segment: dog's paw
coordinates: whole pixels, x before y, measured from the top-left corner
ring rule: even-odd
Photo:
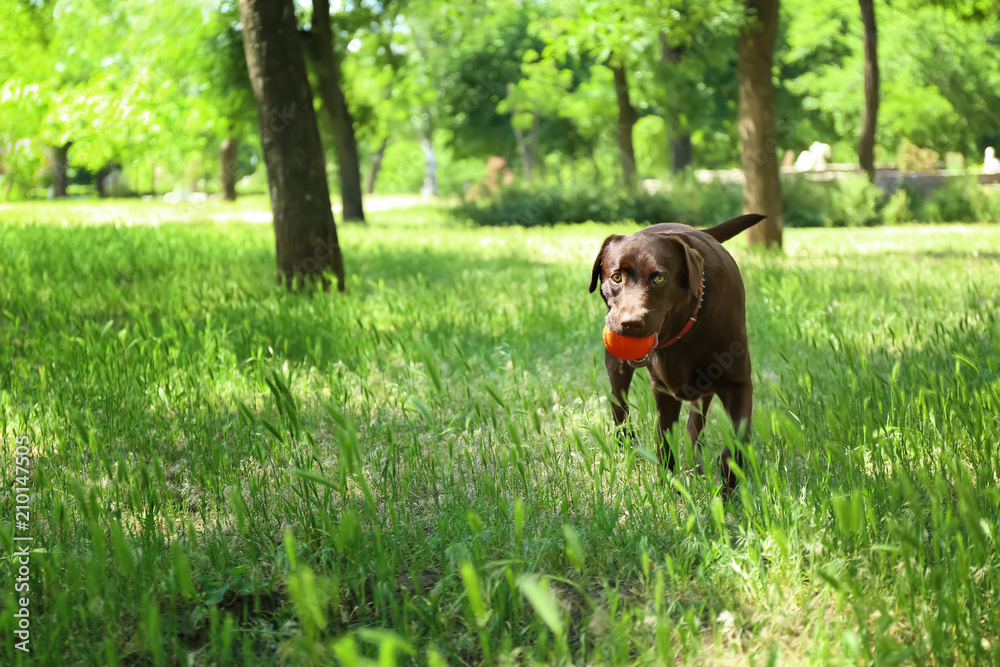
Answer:
[[[720,495],[725,499],[730,498],[734,493],[739,482],[737,475],[730,467],[727,460],[722,460],[720,467]]]
[[[638,440],[634,430],[629,426],[619,426],[614,433],[614,439],[618,446],[619,450],[624,450],[638,445]]]

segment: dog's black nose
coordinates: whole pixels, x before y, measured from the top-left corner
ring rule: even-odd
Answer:
[[[642,325],[642,317],[636,313],[625,313],[620,318],[619,323],[624,333],[628,333],[639,329]]]

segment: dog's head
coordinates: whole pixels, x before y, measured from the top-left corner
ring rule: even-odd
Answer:
[[[679,235],[662,233],[639,233],[626,236],[613,235],[604,240],[593,266],[590,287],[591,294],[599,286],[608,310],[605,320],[609,328],[616,333],[637,337],[651,336],[658,331],[665,318],[673,312],[691,307],[692,302],[697,303],[703,271],[704,261],[700,253]]]

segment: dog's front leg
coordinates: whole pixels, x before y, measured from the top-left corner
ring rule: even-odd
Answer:
[[[671,435],[680,415],[681,401],[671,394],[664,383],[658,378],[656,373],[651,369],[651,383],[658,414],[658,424],[657,435],[658,455],[661,465],[672,472],[675,468],[675,454],[670,444]]]
[[[615,357],[611,353],[606,351],[605,359],[606,367],[611,387],[611,393],[612,413],[615,426],[616,437],[621,445],[628,439],[634,442],[635,438],[632,430],[628,423],[628,412],[627,396],[635,370],[630,364]]]

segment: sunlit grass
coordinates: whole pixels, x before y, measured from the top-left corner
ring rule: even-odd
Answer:
[[[3,664],[360,664],[355,657],[391,652],[402,662],[440,664],[725,664],[992,663],[998,658],[998,441],[1000,437],[1000,226],[788,231],[784,258],[746,254],[743,239],[731,242],[748,286],[748,316],[756,386],[755,430],[748,481],[728,503],[715,496],[715,480],[694,475],[689,448],[679,477],[662,486],[650,457],[654,406],[641,372],[632,395],[639,447],[620,452],[611,439],[600,333],[603,304],[586,290],[593,254],[610,227],[593,225],[532,229],[467,229],[430,209],[373,212],[370,226],[340,225],[349,281],[347,295],[287,295],[274,287],[273,233],[267,223],[207,222],[222,204],[172,218],[163,205],[130,203],[123,209],[90,205],[77,221],[58,206],[8,206],[0,210],[0,459],[7,479],[16,435],[29,434],[33,443],[31,657],[12,653],[14,593],[5,587],[0,624]],[[13,497],[0,499],[0,542],[12,553]],[[710,421],[708,460],[729,434],[721,411]],[[265,211],[259,199],[237,208],[252,217]]]

